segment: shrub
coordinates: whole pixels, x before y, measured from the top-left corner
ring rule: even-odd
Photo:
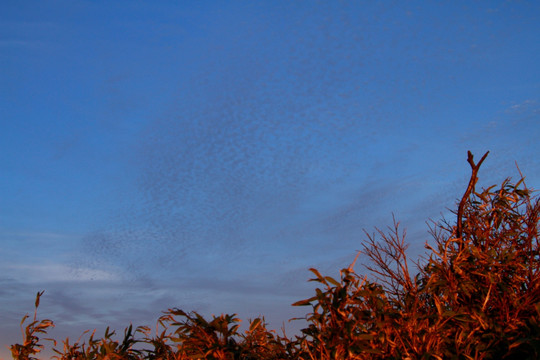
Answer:
[[[12,355],[14,359],[37,359],[30,355],[38,354],[44,348],[43,344],[40,344],[38,334],[47,332],[47,328],[54,327],[53,321],[46,319],[39,321],[37,319],[37,311],[40,302],[40,298],[43,294],[43,291],[37,293],[35,303],[35,308],[33,320],[24,328],[22,327],[29,316],[27,313],[21,320],[21,329],[23,336],[23,344],[15,344],[11,346]],[[55,342],[51,339],[45,339],[48,340]]]
[[[196,312],[187,313],[179,309],[170,309],[158,321],[155,336],[151,336],[149,327],[127,328],[122,342],[113,340],[108,328],[103,339],[94,340],[94,332],[86,343],[70,345],[67,338],[62,350],[54,349],[60,359],[537,359],[540,354],[540,272],[539,234],[540,200],[526,186],[523,176],[515,185],[508,178],[498,187],[493,186],[476,193],[477,174],[488,153],[476,165],[470,152],[467,157],[473,173],[455,214],[458,220],[453,224],[443,219],[429,228],[435,243],[426,243],[426,257],[415,263],[408,262],[405,235],[396,221],[386,232],[378,230],[372,235],[368,234],[362,251],[370,261],[366,266],[367,275],[358,275],[351,266],[341,270],[339,280],[321,274],[315,269],[310,269],[315,276],[312,280],[320,284],[313,297],[296,302],[293,306],[311,306],[312,311],[305,316],[308,326],[292,339],[267,330],[264,318],[253,319],[244,334],[238,331],[239,319],[234,315],[221,315],[209,321]],[[38,293],[33,321],[23,331],[24,343],[11,346],[14,359],[30,359],[42,349],[37,334],[46,332],[53,324],[50,320],[37,321],[36,314],[42,292]],[[418,273],[411,275],[411,264],[416,267]],[[136,343],[141,350],[134,350]]]
[[[525,185],[523,177],[515,185],[507,178],[498,189],[494,186],[475,192],[478,171],[487,154],[476,165],[469,151],[468,160],[472,169],[471,179],[456,212],[457,221],[454,226],[444,220],[432,226],[431,230],[435,243],[433,247],[426,242],[427,260],[424,264],[416,263],[419,272],[412,278],[406,254],[407,245],[397,223],[386,233],[377,230],[380,240],[370,234],[363,250],[371,262],[367,267],[374,282],[353,272],[351,268],[342,270],[340,281],[321,276],[314,268],[315,281],[323,285],[325,290],[317,289],[317,295],[294,305],[311,305],[314,311],[307,316],[310,326],[303,330],[302,348],[312,359],[498,359],[502,358],[525,359],[537,359],[540,353],[540,323],[539,230],[540,202]]]

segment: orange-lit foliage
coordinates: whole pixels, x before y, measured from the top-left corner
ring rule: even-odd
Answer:
[[[508,178],[500,187],[491,187],[476,193],[477,172],[486,155],[475,165],[469,152],[472,175],[466,191],[459,204],[456,225],[443,220],[432,225],[433,244],[426,243],[427,255],[421,262],[414,263],[418,272],[413,276],[406,253],[407,245],[397,222],[387,232],[377,231],[377,235],[368,235],[362,251],[369,259],[367,276],[357,275],[352,266],[341,270],[340,280],[324,276],[314,269],[315,278],[311,280],[321,284],[313,297],[292,304],[296,306],[311,306],[312,310],[305,318],[309,324],[300,334],[291,339],[267,330],[263,317],[251,321],[248,331],[241,333],[238,328],[239,319],[234,315],[221,315],[209,321],[197,313],[187,313],[178,309],[171,309],[160,318],[153,337],[148,327],[127,328],[121,342],[112,339],[113,334],[108,329],[102,339],[95,340],[93,333],[87,342],[70,344],[67,338],[62,349],[55,349],[59,359],[499,359],[535,359],[540,357],[540,262],[539,235],[540,201],[525,185],[523,178],[514,185]],[[49,320],[37,321],[35,317],[23,333],[24,343],[11,346],[13,357],[17,359],[29,359],[40,350],[38,335],[54,324]],[[37,294],[36,310],[41,294]]]

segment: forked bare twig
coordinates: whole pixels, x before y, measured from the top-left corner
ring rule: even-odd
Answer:
[[[478,163],[475,166],[472,153],[468,150],[468,158],[467,160],[471,167],[472,171],[471,177],[467,188],[460,202],[458,209],[457,217],[456,238],[461,238],[462,234],[462,221],[463,211],[466,203],[470,195],[474,190],[476,183],[478,179],[477,175],[480,167],[483,162],[489,153],[489,151],[486,152]]]

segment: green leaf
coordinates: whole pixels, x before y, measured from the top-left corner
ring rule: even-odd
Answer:
[[[311,302],[315,300],[319,297],[315,296],[308,299],[298,301],[292,304],[292,306],[304,306],[311,305]]]
[[[261,319],[259,318],[257,318],[253,320],[250,325],[249,331],[253,331],[260,325],[261,321]]]
[[[337,281],[331,277],[330,276],[326,276],[325,279],[327,281],[334,285],[339,287],[340,286],[342,285]]]
[[[44,291],[40,291],[42,292],[37,292],[35,303],[35,304],[36,309],[39,305],[40,301],[40,297],[43,295]]]
[[[314,268],[310,268],[309,270],[314,273],[317,277],[319,281],[325,284],[327,284],[324,278],[320,273],[319,271]]]

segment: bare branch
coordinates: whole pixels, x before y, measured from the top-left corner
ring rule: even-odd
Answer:
[[[468,158],[467,160],[471,167],[472,171],[471,177],[467,188],[460,202],[458,209],[457,217],[456,238],[461,238],[462,234],[462,221],[463,211],[466,203],[470,195],[474,190],[476,183],[478,179],[477,175],[480,167],[483,162],[489,153],[489,151],[486,152],[478,163],[475,166],[472,153],[468,150]]]

